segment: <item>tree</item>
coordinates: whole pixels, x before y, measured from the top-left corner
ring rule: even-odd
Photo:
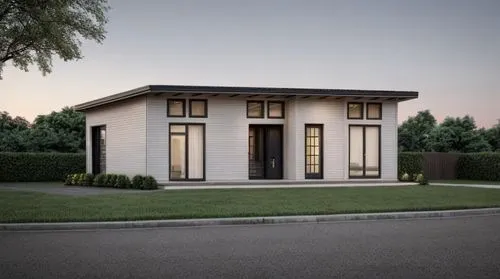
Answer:
[[[109,8],[106,0],[0,0],[0,77],[6,62],[10,60],[15,67],[28,71],[28,66],[35,63],[44,76],[52,71],[52,56],[56,55],[64,61],[77,60],[83,58],[80,48],[82,39],[94,41],[101,44],[105,37],[105,31],[104,27],[107,22],[107,12]]]
[[[431,131],[435,128],[436,124],[436,120],[429,110],[419,111],[415,117],[410,117],[405,121],[402,124],[398,129],[398,144],[400,151],[430,151],[429,138]]]
[[[34,151],[39,151],[43,152],[47,151],[68,152],[77,152],[85,150],[85,118],[82,112],[76,112],[73,108],[65,107],[59,112],[53,112],[48,115],[40,115],[35,118],[32,127],[32,136],[31,140],[32,144],[31,149]]]
[[[475,121],[473,117],[467,115],[462,118],[458,117],[455,118],[451,117],[446,117],[442,123],[431,132],[430,137],[430,144],[433,150],[439,152],[476,152],[491,151],[491,146],[476,128]]]
[[[489,129],[484,129],[484,128],[479,130],[480,133],[486,140],[491,146],[493,151],[495,151],[500,152],[500,119],[499,122],[491,128]]]
[[[9,113],[4,111],[5,112],[0,112],[0,151],[16,152],[19,151],[26,151],[25,145],[27,141],[26,139],[29,131],[29,123],[25,118],[19,117],[12,118]]]
[[[82,152],[85,148],[85,118],[83,113],[77,112],[72,108],[66,107],[59,112],[53,112],[48,115],[38,115],[32,125],[22,117],[17,117],[13,118],[6,112],[0,112],[0,152]]]

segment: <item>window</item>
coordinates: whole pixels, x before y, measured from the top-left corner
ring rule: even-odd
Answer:
[[[305,178],[312,179],[323,179],[323,163],[322,152],[323,124],[306,124],[305,127]]]
[[[382,107],[381,103],[367,103],[367,119],[382,119]]]
[[[264,101],[248,101],[247,104],[247,118],[264,118]]]
[[[167,116],[170,117],[184,117],[186,116],[185,107],[185,100],[181,99],[168,99],[167,104]]]
[[[348,112],[347,118],[350,119],[363,119],[363,103],[348,103]]]
[[[380,155],[381,151],[380,138],[381,133],[380,130],[380,126],[374,125],[349,125],[349,178],[363,178],[367,177],[376,178],[380,178],[380,169],[381,159]]]
[[[170,180],[205,180],[205,128],[204,124],[170,124],[170,139],[169,143],[170,155],[170,162],[169,166],[170,170]]]
[[[190,106],[189,117],[195,117],[206,118],[207,116],[207,100],[190,100],[189,102]]]
[[[284,118],[284,102],[278,101],[268,101],[268,118]]]

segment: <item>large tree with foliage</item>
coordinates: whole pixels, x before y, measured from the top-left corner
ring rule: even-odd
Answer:
[[[6,62],[11,61],[14,66],[27,72],[30,64],[36,64],[43,75],[51,72],[53,54],[65,61],[76,60],[83,58],[80,50],[82,39],[95,41],[101,44],[105,37],[105,25],[107,21],[107,12],[109,8],[107,0],[0,0],[0,77]]]
[[[31,124],[23,118],[19,117],[12,118],[7,112],[0,112],[0,152],[4,151],[15,152],[81,152],[85,150],[85,118],[83,113],[77,112],[71,108],[65,107],[59,112],[53,112],[47,115],[40,115],[36,117],[35,121]]]
[[[399,126],[398,131],[398,143],[400,151],[430,151],[431,147],[429,142],[430,132],[435,128],[436,124],[436,120],[429,110],[419,111],[416,116],[410,117]]]
[[[433,130],[430,136],[430,139],[432,150],[439,152],[474,152],[491,151],[491,147],[490,145],[477,129],[474,118],[467,115],[461,118],[459,117],[454,118],[452,117],[448,117],[437,127]]]

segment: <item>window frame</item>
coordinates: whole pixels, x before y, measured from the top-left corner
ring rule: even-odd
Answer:
[[[323,179],[324,177],[324,147],[323,149],[324,143],[324,126],[323,124],[311,123],[306,123],[304,126],[305,130],[304,131],[304,175],[305,179]],[[319,134],[320,132],[319,139],[319,173],[307,173],[307,147],[308,149],[307,140],[308,136],[307,135],[307,128],[319,128]]]
[[[176,99],[170,98],[168,99],[167,100],[167,117],[186,117],[186,100],[184,99]],[[170,109],[170,102],[172,101],[178,101],[182,102],[182,106],[183,110],[182,111],[182,115],[172,115]]]
[[[192,118],[208,118],[208,103],[207,99],[190,99],[189,102],[189,117]],[[202,115],[193,115],[192,112],[192,106],[193,102],[203,102],[204,104],[204,114]]]
[[[169,181],[206,181],[206,127],[205,123],[191,123],[193,122],[185,123],[173,122],[168,124],[168,161]],[[188,149],[189,139],[189,126],[202,126],[203,128],[203,178],[189,178],[189,153]],[[172,135],[185,135],[185,148],[184,146],[186,174],[184,178],[172,178],[171,176],[172,158],[171,154],[172,150],[171,145],[171,139]],[[185,126],[185,132],[171,132],[171,126]]]
[[[247,100],[246,108],[247,114],[247,118],[251,118],[258,119],[264,118],[265,114],[265,107],[264,103],[266,102],[259,100]],[[261,112],[259,116],[249,116],[249,104],[251,103],[256,103],[260,104],[261,110]]]
[[[347,119],[364,119],[364,103],[362,102],[348,102],[347,105]],[[360,117],[350,117],[349,112],[349,106],[352,104],[356,104],[360,105],[361,109],[360,110]]]
[[[381,120],[382,118],[382,103],[376,102],[370,102],[366,103],[366,119],[373,120]],[[369,106],[372,105],[378,105],[379,107],[379,117],[370,117],[369,112]]]
[[[272,119],[284,119],[285,117],[285,102],[283,101],[267,101],[267,118]],[[270,105],[272,104],[280,104],[281,106],[281,115],[280,117],[274,116],[270,116]]]

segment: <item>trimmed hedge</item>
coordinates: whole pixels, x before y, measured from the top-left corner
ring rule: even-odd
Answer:
[[[477,180],[500,181],[500,152],[496,152],[494,153],[475,153],[461,154],[458,159],[457,164],[457,179]]]
[[[65,179],[68,174],[77,173],[84,173],[86,170],[86,157],[84,153],[26,153],[0,152],[0,181],[5,182],[25,182],[48,181],[61,181]]]
[[[398,177],[400,180],[405,173],[409,175],[409,180],[415,180],[416,176],[417,175],[423,172],[423,162],[424,158],[422,153],[418,152],[403,152],[398,154]]]
[[[138,175],[134,176],[132,182],[127,175],[119,174],[121,175],[113,174],[99,174],[95,176],[91,174],[79,173],[75,174],[68,174],[65,180],[65,185],[70,186],[70,185],[83,186],[106,187],[114,188],[150,190],[158,189],[158,184],[154,177],[150,176],[144,176]]]

